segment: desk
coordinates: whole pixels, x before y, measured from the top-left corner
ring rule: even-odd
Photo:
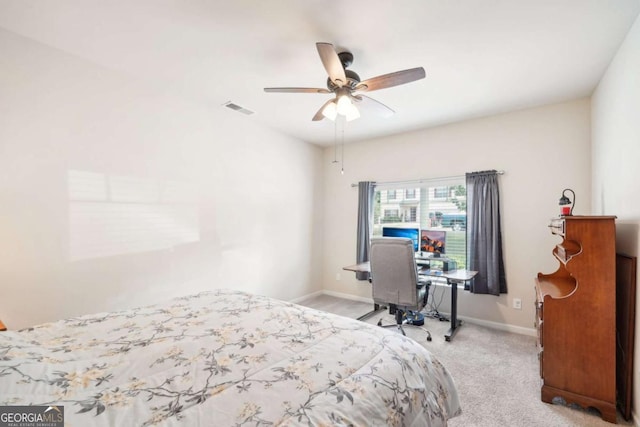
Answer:
[[[351,271],[356,272],[363,272],[370,273],[370,262],[368,261],[366,262],[365,262],[349,266],[343,267],[343,270]]]
[[[350,271],[358,273],[358,272],[365,273],[370,273],[370,262],[368,261],[358,264],[351,265],[349,266],[343,267],[343,270]],[[374,307],[373,310],[357,318],[357,320],[364,320],[378,312],[380,310],[380,306],[374,303]]]
[[[441,277],[447,279],[447,284],[451,286],[451,327],[445,335],[445,340],[450,342],[457,331],[461,323],[457,318],[457,300],[458,284],[463,283],[472,279],[477,275],[477,271],[473,271],[461,269],[449,271],[445,271],[433,270],[424,268],[418,270],[418,274],[420,275],[432,277]]]
[[[445,340],[450,342],[457,331],[461,323],[457,318],[457,298],[458,284],[467,282],[477,275],[477,271],[473,271],[460,269],[449,271],[432,270],[427,268],[419,268],[418,275],[422,276],[446,278],[447,284],[451,286],[451,327],[445,335]],[[370,272],[370,262],[366,262],[344,267],[344,270],[356,272]],[[374,303],[374,310],[357,319],[362,320],[370,316],[380,309],[378,305]]]

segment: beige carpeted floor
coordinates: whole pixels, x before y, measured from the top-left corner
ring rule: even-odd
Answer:
[[[489,427],[506,426],[528,427],[533,426],[612,426],[613,424],[603,421],[597,411],[568,407],[562,404],[545,404],[540,399],[540,380],[538,368],[536,341],[533,337],[499,331],[468,323],[463,324],[451,342],[445,342],[444,335],[449,328],[449,323],[427,318],[424,325],[432,333],[433,341],[427,342],[426,333],[416,328],[406,328],[407,335],[423,345],[435,355],[449,370],[456,382],[463,411],[463,415],[450,419],[449,426],[460,427],[485,426]],[[354,318],[370,311],[371,305],[326,295],[322,295],[299,303],[306,306]],[[394,323],[394,319],[384,310],[365,321],[374,324],[381,318],[384,324]],[[618,414],[618,425],[633,426]]]

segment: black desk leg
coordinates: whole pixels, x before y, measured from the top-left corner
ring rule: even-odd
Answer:
[[[457,320],[457,295],[458,287],[456,282],[452,282],[449,280],[446,281],[451,285],[451,317],[450,319],[451,323],[451,327],[445,335],[445,341],[451,341],[451,340],[457,331],[461,323]]]
[[[357,320],[359,320],[361,321],[366,319],[370,317],[379,311],[381,308],[379,304],[374,304],[374,308],[373,311],[371,311],[357,318]]]

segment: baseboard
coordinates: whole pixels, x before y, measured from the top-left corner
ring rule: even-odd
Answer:
[[[336,297],[349,300],[362,302],[366,303],[371,304],[373,305],[374,303],[373,299],[368,297],[363,297],[331,291],[329,291],[325,290],[321,292],[322,294]]]
[[[517,326],[495,322],[474,318],[463,316],[458,316],[458,318],[466,322],[489,328],[524,335],[537,337],[537,333],[536,329]]]
[[[289,302],[296,304],[307,299],[325,294],[325,292],[323,291],[319,291],[309,294],[299,297],[289,300]]]
[[[318,296],[323,295],[327,295],[343,299],[367,303],[373,305],[374,303],[372,298],[364,297],[357,296],[349,294],[326,290],[322,290],[293,299],[288,301],[296,304],[307,299]]]

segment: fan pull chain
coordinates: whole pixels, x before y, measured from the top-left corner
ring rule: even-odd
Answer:
[[[337,158],[337,140],[338,124],[336,119],[334,122],[334,160],[331,162],[334,164],[338,163]]]
[[[341,174],[344,175],[344,129],[346,125],[346,120],[342,120],[342,129],[341,148]]]

